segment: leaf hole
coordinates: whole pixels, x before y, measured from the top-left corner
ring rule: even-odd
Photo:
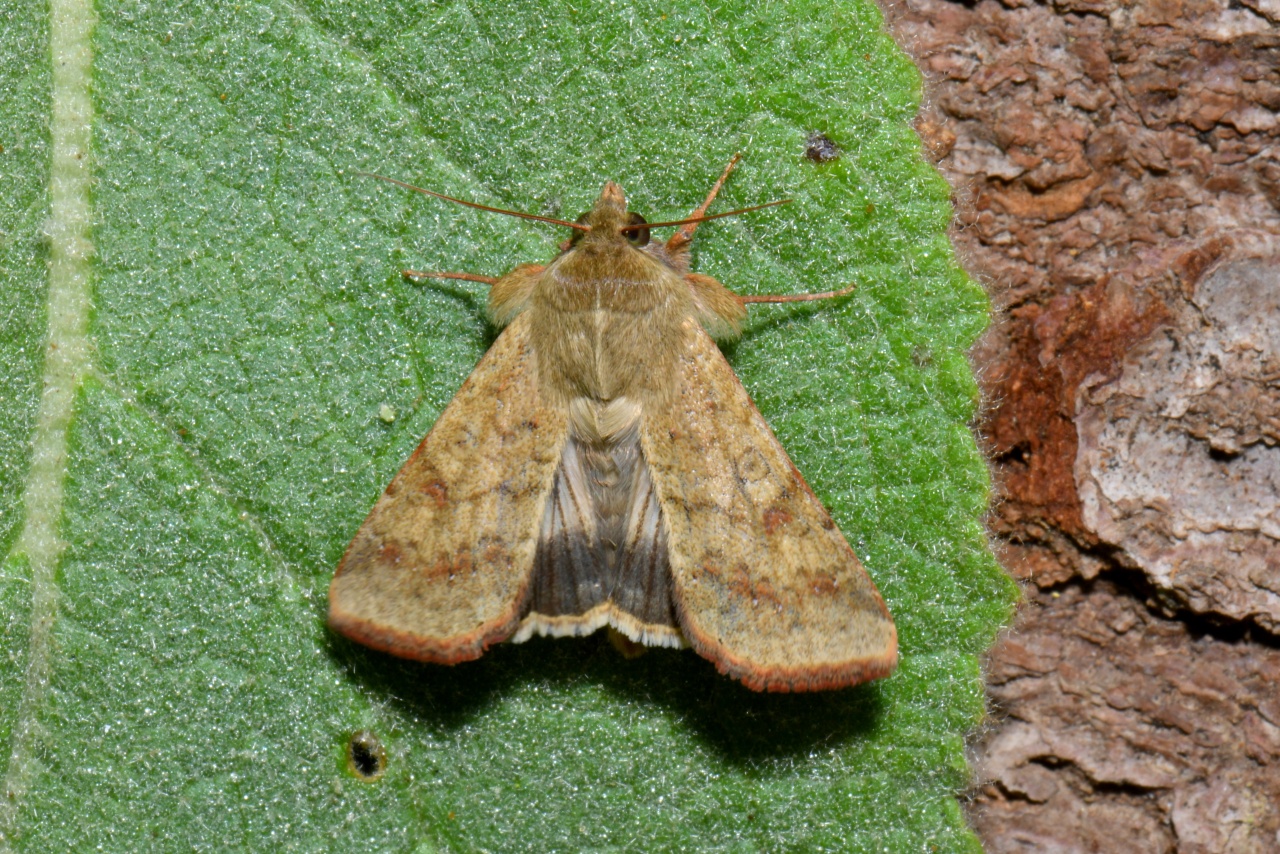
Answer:
[[[348,768],[354,776],[365,782],[375,782],[383,776],[387,762],[385,750],[379,738],[371,730],[361,730],[352,734],[348,742],[347,749]]]

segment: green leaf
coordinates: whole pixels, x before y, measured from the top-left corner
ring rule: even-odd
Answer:
[[[0,841],[17,850],[228,850],[978,850],[954,797],[967,783],[962,737],[984,714],[978,658],[1010,611],[1014,590],[988,552],[981,521],[990,485],[969,429],[978,393],[963,353],[987,323],[987,299],[957,266],[947,239],[948,192],[910,130],[921,83],[869,2],[758,4],[531,3],[56,3],[51,22],[30,2],[0,22],[2,102],[3,401],[0,471],[0,754],[7,756]],[[398,661],[337,639],[325,629],[326,588],[342,551],[375,499],[491,342],[480,285],[405,282],[401,267],[494,274],[554,255],[558,229],[457,207],[354,175],[373,170],[469,200],[573,219],[611,178],[652,221],[687,215],[737,150],[745,157],[716,204],[720,211],[784,197],[794,204],[702,226],[694,266],[744,294],[820,291],[858,283],[843,300],[755,308],[743,338],[728,350],[736,370],[877,581],[899,625],[903,663],[887,681],[815,696],[752,695],[692,653],[660,650],[626,661],[598,638],[498,646],[476,663],[446,669]],[[365,783],[346,765],[348,739],[366,729],[385,747],[385,775]],[[808,133],[822,131],[844,151],[829,164],[803,157]]]

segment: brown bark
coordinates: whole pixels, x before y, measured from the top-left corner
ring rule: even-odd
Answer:
[[[926,70],[928,99],[917,128],[957,192],[956,245],[970,270],[988,282],[999,320],[973,355],[991,402],[980,427],[992,453],[999,493],[989,522],[1008,566],[1028,590],[1017,621],[989,657],[992,718],[975,749],[980,776],[969,815],[990,851],[1280,851],[1280,356],[1280,3],[1275,0],[1059,0],[1051,4],[909,0],[886,9],[894,34]]]

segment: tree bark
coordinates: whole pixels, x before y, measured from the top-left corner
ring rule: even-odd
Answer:
[[[990,401],[979,428],[991,452],[998,493],[988,523],[1007,568],[1025,583],[1026,602],[987,662],[992,715],[975,748],[978,773],[969,816],[990,851],[1280,851],[1280,177],[1280,0],[1144,0],[1058,0],[1050,4],[910,0],[886,8],[894,36],[915,56],[929,80],[917,129],[957,194],[956,246],[969,269],[989,284],[998,319],[972,356]]]

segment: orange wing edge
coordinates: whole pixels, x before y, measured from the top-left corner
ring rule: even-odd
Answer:
[[[892,628],[891,641],[884,653],[878,656],[853,659],[839,664],[819,665],[804,667],[770,667],[753,664],[728,652],[725,647],[693,629],[680,613],[682,630],[690,644],[700,655],[714,663],[718,672],[740,682],[752,690],[779,693],[802,693],[847,688],[891,675],[898,663],[896,627]]]
[[[368,647],[400,657],[430,663],[450,665],[478,659],[491,646],[509,638],[517,628],[529,588],[527,587],[503,616],[485,623],[468,633],[447,638],[429,638],[380,626],[373,622],[342,611],[339,605],[331,605],[328,620],[330,628],[349,639]]]

